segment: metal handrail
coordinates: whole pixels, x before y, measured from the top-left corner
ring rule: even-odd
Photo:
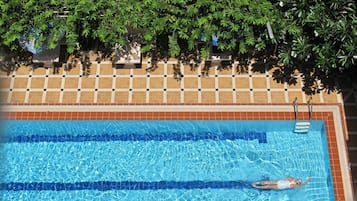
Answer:
[[[308,103],[307,107],[308,105],[309,116],[309,120],[312,120],[312,98],[310,95],[310,98],[307,103]]]
[[[298,118],[298,101],[296,96],[293,102],[294,111],[295,115],[295,120],[299,119]]]

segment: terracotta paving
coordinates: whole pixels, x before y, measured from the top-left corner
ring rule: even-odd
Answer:
[[[306,104],[311,97],[313,104],[339,104],[343,106],[342,111],[346,113],[347,124],[352,141],[348,143],[356,148],[357,127],[353,128],[354,122],[357,117],[357,86],[347,88],[343,96],[339,93],[329,93],[322,91],[312,96],[307,96],[302,90],[303,80],[298,75],[296,85],[289,85],[285,83],[277,83],[272,74],[272,70],[261,73],[255,72],[249,67],[247,72],[237,73],[237,62],[231,68],[219,71],[215,65],[208,70],[208,77],[202,74],[203,64],[192,71],[189,65],[180,65],[180,70],[183,76],[180,80],[175,80],[173,66],[177,61],[160,62],[157,69],[149,73],[145,69],[151,65],[144,59],[142,69],[114,69],[110,63],[106,61],[99,63],[92,61],[91,66],[85,70],[80,62],[70,69],[58,68],[40,68],[32,69],[26,66],[21,66],[17,70],[9,72],[0,71],[0,103],[7,105],[71,105],[75,104],[82,105],[104,105],[149,104],[162,105],[219,104],[291,104],[296,97],[299,103]],[[256,119],[293,119],[293,113],[263,112],[253,113],[231,113],[227,114],[219,113],[188,113],[172,112],[168,113],[152,112],[145,113],[115,112],[91,112],[87,113],[77,112],[30,112],[8,113],[6,118],[15,119],[144,119]],[[314,113],[313,118],[322,119],[326,122],[332,171],[335,190],[336,200],[344,200],[341,173],[338,162],[339,161],[335,135],[332,115],[325,113]],[[351,158],[352,164],[356,163],[355,159]],[[303,114],[300,118],[305,118],[307,114]]]
[[[141,69],[114,69],[109,62],[98,63],[93,61],[88,69],[84,69],[80,63],[70,70],[47,68],[39,68],[33,69],[23,66],[7,75],[7,73],[0,70],[2,103],[9,104],[25,104],[40,103],[44,104],[81,103],[129,104],[144,103],[166,104],[209,103],[231,103],[235,104],[246,103],[291,103],[296,97],[300,103],[306,103],[309,98],[301,89],[303,82],[298,76],[296,85],[279,84],[275,81],[270,70],[263,73],[253,72],[250,67],[246,73],[237,73],[237,63],[230,68],[220,71],[214,66],[209,69],[208,77],[202,75],[202,66],[192,70],[189,65],[180,65],[183,76],[180,80],[175,80],[173,68],[174,61],[160,62],[157,69],[149,73],[145,70],[149,65],[144,61]],[[311,97],[314,103],[342,103],[341,95],[334,93],[322,92]]]

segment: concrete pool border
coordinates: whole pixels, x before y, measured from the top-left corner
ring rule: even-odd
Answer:
[[[235,105],[227,104],[221,105],[217,104],[211,105],[150,105],[146,104],[130,105],[81,105],[8,105],[3,108],[3,114],[2,119],[32,119],[53,120],[64,119],[68,120],[81,119],[121,119],[125,120],[136,119],[150,120],[151,119],[165,119],[169,120],[186,119],[193,119],[236,120],[293,120],[295,116],[292,105],[288,104],[284,105],[260,104]],[[351,173],[346,143],[347,135],[343,107],[339,104],[313,104],[313,120],[324,120],[325,122],[328,141],[330,160],[334,186],[334,191],[336,200],[353,200],[354,196],[353,193]],[[307,106],[303,104],[299,106],[299,119],[304,120],[308,119],[309,115]]]

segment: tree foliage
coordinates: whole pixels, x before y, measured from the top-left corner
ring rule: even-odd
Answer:
[[[293,1],[287,0],[280,2],[280,16],[283,16],[275,28],[275,30],[280,30],[279,34],[280,59],[285,66],[289,66],[298,64],[302,62],[305,63],[311,62],[314,66],[327,73],[336,69],[341,70],[352,67],[356,65],[357,45],[357,27],[356,6],[355,1],[350,0],[342,1],[333,0],[321,1]]]
[[[124,44],[129,40],[137,40],[143,44],[142,51],[148,51],[157,45],[157,40],[163,40],[161,36],[168,36],[168,50],[171,56],[178,56],[185,51],[199,50],[203,58],[208,56],[212,36],[216,36],[219,41],[218,48],[223,51],[233,51],[235,57],[253,57],[259,54],[272,55],[276,54],[283,65],[288,68],[317,68],[327,74],[334,69],[342,70],[356,66],[357,32],[356,3],[352,0],[341,1],[337,0],[283,0],[279,1],[269,0],[135,0],[29,0],[25,1],[15,0],[8,1],[0,0],[0,32],[1,44],[9,47],[14,50],[19,48],[18,39],[22,36],[30,33],[30,37],[35,37],[33,30],[39,35],[38,45],[48,39],[50,48],[54,48],[60,34],[65,33],[68,52],[73,52],[77,42],[90,41],[97,41],[107,47],[111,47],[116,43]],[[268,35],[267,24],[271,25],[273,35]],[[205,44],[199,47],[196,42]]]

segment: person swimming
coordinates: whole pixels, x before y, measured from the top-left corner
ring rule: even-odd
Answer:
[[[252,185],[255,188],[260,189],[264,189],[281,190],[294,188],[303,187],[307,185],[311,180],[311,178],[308,178],[305,183],[304,182],[303,184],[301,179],[296,179],[292,177],[288,177],[290,178],[280,179],[282,180],[263,181],[253,182]]]

